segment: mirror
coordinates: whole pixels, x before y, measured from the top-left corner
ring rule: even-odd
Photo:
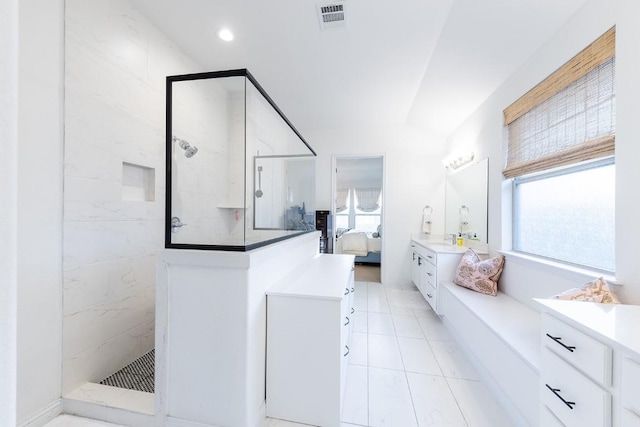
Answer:
[[[451,173],[446,177],[445,198],[445,230],[447,235],[461,233],[467,238],[477,238],[480,242],[488,243],[488,158],[487,158],[457,172]]]

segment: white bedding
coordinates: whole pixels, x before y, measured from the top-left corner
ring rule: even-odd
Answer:
[[[356,231],[350,231],[343,234],[338,240],[336,253],[343,253],[352,254],[358,256],[366,256],[370,252],[381,252],[381,238],[375,238],[371,236],[371,233],[360,232]]]

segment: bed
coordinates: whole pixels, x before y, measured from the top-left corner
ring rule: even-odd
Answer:
[[[337,239],[336,244],[335,253],[355,254],[355,263],[380,264],[381,260],[381,238],[379,232],[374,233],[355,230],[351,230],[344,233]]]

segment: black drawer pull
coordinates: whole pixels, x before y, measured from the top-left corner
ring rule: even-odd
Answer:
[[[344,295],[348,295],[349,293],[349,289],[347,288],[345,288],[345,292]]]
[[[345,326],[349,325],[350,321],[349,317],[347,316],[345,316],[346,320],[346,323],[344,323],[344,327]]]
[[[547,333],[546,336],[553,340],[555,342],[559,344],[567,350],[573,353],[576,347],[574,346],[568,346],[561,342],[562,337],[555,337]]]
[[[427,273],[428,276],[433,276],[433,274],[428,272]]]
[[[429,255],[428,254],[427,258],[432,259],[433,259],[433,256]]]
[[[351,292],[354,292],[355,290],[353,286],[351,289]]]
[[[352,306],[351,310],[351,314],[354,314],[355,310]]]
[[[559,389],[555,389],[550,386],[547,384],[544,385],[557,397],[566,405],[571,409],[575,409],[572,406],[577,404],[574,402],[568,401],[563,398],[559,393],[561,390]]]
[[[422,261],[421,257],[418,257],[418,264],[419,266],[423,264],[422,263],[421,261]]]
[[[413,252],[412,255],[412,260],[415,260],[415,252]]]
[[[429,299],[430,297],[430,299],[434,297],[430,294],[428,292],[427,295]]]
[[[346,345],[345,344],[346,352],[343,356],[345,357],[349,355],[350,349],[349,351],[349,347],[350,346]]]

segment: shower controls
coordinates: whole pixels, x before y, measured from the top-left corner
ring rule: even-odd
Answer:
[[[182,223],[179,217],[172,217],[171,222],[171,232],[174,233],[178,232],[180,228],[187,225],[187,224]]]

